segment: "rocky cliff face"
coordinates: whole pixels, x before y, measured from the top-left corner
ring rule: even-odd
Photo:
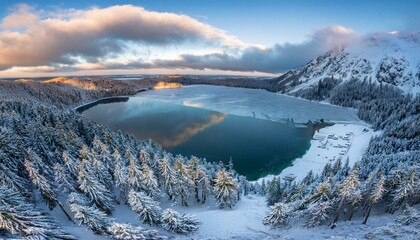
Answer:
[[[339,80],[342,82],[352,79],[368,80],[379,83],[394,85],[409,93],[420,93],[420,32],[413,33],[388,33],[374,34],[360,38],[354,42],[346,46],[337,47],[313,60],[305,65],[292,70],[281,76],[273,81],[277,84],[280,91],[290,93],[307,88],[316,84],[321,80],[329,78]]]

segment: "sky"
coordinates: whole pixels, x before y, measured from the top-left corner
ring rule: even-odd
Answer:
[[[44,0],[40,1],[0,1],[0,77],[118,74],[201,74],[276,75],[301,65],[336,46],[346,44],[358,36],[377,32],[412,31],[420,31],[420,1],[416,0],[391,1],[387,0],[377,1],[337,1],[329,0],[307,1],[298,0],[292,1],[269,0],[263,1],[227,0],[147,0],[115,1],[107,0],[85,1]]]

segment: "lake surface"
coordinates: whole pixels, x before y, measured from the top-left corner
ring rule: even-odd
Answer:
[[[106,125],[115,130],[121,130],[132,134],[141,139],[150,138],[161,144],[163,148],[174,154],[181,154],[187,156],[193,155],[205,158],[209,161],[217,162],[222,161],[227,165],[232,158],[235,170],[253,180],[268,174],[276,174],[289,165],[292,160],[304,154],[310,145],[310,140],[313,135],[313,131],[307,127],[294,127],[289,124],[249,117],[239,116],[193,107],[174,104],[144,97],[131,97],[128,101],[103,104],[98,105],[86,110],[81,114],[95,121]]]
[[[279,94],[275,94],[262,90],[200,85],[196,85],[173,89],[168,89],[142,92],[124,102],[117,102],[97,105],[84,111],[83,115],[95,121],[106,125],[115,130],[121,130],[132,134],[141,139],[150,138],[159,143],[167,150],[174,154],[193,155],[204,157],[209,161],[228,163],[231,157],[237,171],[252,180],[268,174],[277,174],[292,163],[294,159],[303,155],[310,146],[310,140],[313,135],[313,130],[303,125],[309,120],[313,121],[320,119],[332,122],[358,122],[355,110],[313,102]],[[298,128],[286,123],[286,119],[293,119]]]

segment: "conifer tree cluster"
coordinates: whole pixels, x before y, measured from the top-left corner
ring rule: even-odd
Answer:
[[[193,156],[189,158],[180,155],[175,156],[162,150],[159,145],[150,141],[142,141],[122,132],[116,132],[88,120],[72,111],[63,110],[50,105],[46,106],[27,101],[13,101],[0,98],[0,189],[10,189],[15,197],[12,203],[6,197],[11,193],[1,190],[0,198],[5,201],[1,211],[0,228],[6,230],[11,235],[29,236],[31,229],[35,229],[37,216],[52,226],[48,228],[40,223],[37,231],[48,236],[61,236],[65,239],[73,238],[60,229],[51,216],[43,212],[30,209],[35,204],[46,204],[51,210],[56,208],[66,216],[70,224],[80,223],[97,234],[112,236],[117,239],[124,239],[124,236],[155,236],[145,239],[159,239],[157,234],[153,235],[139,230],[138,227],[119,223],[112,216],[117,205],[126,204],[138,216],[142,223],[184,234],[196,230],[199,222],[192,216],[170,212],[174,218],[167,218],[160,206],[162,201],[170,200],[174,204],[187,207],[193,204],[207,204],[208,198],[214,197],[219,207],[232,207],[239,198],[237,189],[247,181],[239,177],[233,169],[228,170],[222,165],[210,163]],[[27,214],[21,225],[12,221],[23,217],[22,213]],[[22,207],[6,208],[15,204]],[[177,226],[171,221],[178,218]]]

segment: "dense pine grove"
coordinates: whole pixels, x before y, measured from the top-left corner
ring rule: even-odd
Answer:
[[[333,228],[337,226],[339,220],[352,219],[354,215],[362,216],[363,224],[367,222],[372,208],[379,207],[389,213],[393,213],[403,207],[414,213],[416,211],[408,206],[420,203],[420,95],[413,97],[390,85],[375,84],[368,81],[351,80],[333,88],[335,82],[328,84],[321,80],[319,84],[304,91],[294,93],[294,95],[314,100],[327,100],[333,104],[357,109],[359,118],[371,124],[374,129],[382,131],[380,135],[372,139],[362,159],[354,166],[349,166],[347,161],[338,161],[333,164],[327,164],[320,175],[315,175],[311,172],[299,183],[286,182],[276,178],[268,182],[258,183],[253,186],[253,192],[266,196],[268,205],[274,205],[264,222],[274,227],[285,227],[289,224],[302,225],[312,227],[322,224],[328,224]],[[418,212],[410,217],[418,220]],[[415,222],[408,216],[407,222]],[[284,209],[293,209],[288,211]]]
[[[35,101],[0,99],[0,235],[5,236],[19,236],[30,239],[75,239],[64,231],[49,213],[35,206],[42,201],[51,209],[57,208],[65,214],[70,222],[81,223],[96,234],[106,235],[115,239],[166,239],[162,234],[123,223],[117,223],[112,216],[117,205],[126,204],[138,217],[142,223],[171,232],[185,234],[198,229],[199,223],[193,216],[181,214],[171,209],[164,210],[160,207],[161,201],[169,199],[175,204],[185,206],[208,203],[209,197],[221,207],[233,207],[237,199],[238,186],[243,185],[245,180],[241,178],[231,169],[226,169],[222,164],[211,164],[195,157],[174,156],[162,150],[160,146],[150,141],[141,141],[128,134],[113,131],[84,118],[71,110],[64,110],[51,105],[43,105]],[[220,173],[225,175],[223,182],[218,181]]]

